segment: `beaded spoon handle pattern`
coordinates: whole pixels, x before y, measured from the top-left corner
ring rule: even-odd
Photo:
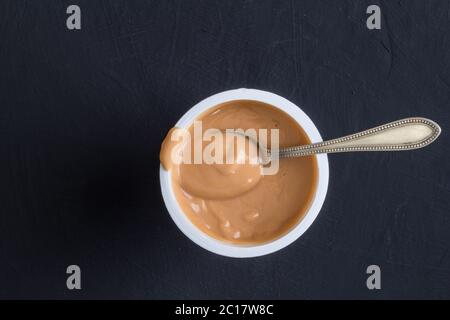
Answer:
[[[438,124],[428,119],[416,117],[399,120],[357,133],[343,137],[318,143],[280,149],[278,152],[280,158],[295,157],[324,153],[333,153],[362,151],[400,151],[418,149],[426,146],[433,142],[441,134],[441,129]],[[273,158],[275,153],[273,150],[268,154],[272,153],[269,157]]]

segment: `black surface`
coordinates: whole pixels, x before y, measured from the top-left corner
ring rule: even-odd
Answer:
[[[11,298],[450,298],[450,140],[448,134],[450,119],[450,12],[448,1],[230,1],[195,0],[133,1],[34,1],[0,1],[0,298]],[[240,87],[258,88],[280,94],[302,107],[317,125],[324,138],[332,138],[403,117],[426,116],[438,122],[444,131],[438,141],[424,150],[400,153],[343,154],[330,156],[330,183],[327,199],[317,220],[302,238],[282,251],[264,257],[243,260],[220,257],[197,247],[177,229],[166,210],[160,194],[158,153],[161,140],[168,129],[196,102],[214,93]],[[65,268],[72,263],[82,268],[82,291],[67,291]],[[66,7],[76,2],[82,9],[82,31],[66,30]],[[366,266],[378,263],[382,271],[382,291],[369,291],[366,287]],[[366,29],[366,9],[369,4],[380,4],[383,13],[382,30]]]

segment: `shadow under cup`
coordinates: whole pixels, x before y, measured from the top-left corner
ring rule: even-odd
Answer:
[[[323,154],[316,156],[317,165],[316,190],[304,215],[284,233],[273,240],[262,243],[241,244],[220,240],[207,234],[194,225],[182,209],[178,202],[173,188],[171,174],[161,167],[160,172],[161,189],[163,198],[170,215],[176,224],[185,235],[197,244],[207,250],[224,256],[235,257],[253,257],[268,254],[282,249],[300,237],[311,225],[320,211],[326,195],[329,177],[327,156]],[[251,100],[270,105],[288,114],[303,130],[311,142],[322,142],[321,137],[316,127],[306,114],[294,104],[279,96],[268,92],[252,89],[237,89],[216,94],[202,101],[189,110],[177,123],[176,127],[188,129],[192,123],[208,110],[224,103],[237,100]]]

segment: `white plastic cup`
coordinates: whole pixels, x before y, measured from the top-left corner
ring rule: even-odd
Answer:
[[[164,201],[170,215],[177,226],[188,238],[201,247],[209,251],[223,256],[240,258],[260,256],[275,252],[289,245],[301,236],[312,224],[316,218],[323,204],[327,193],[329,177],[328,159],[326,154],[321,154],[317,156],[318,168],[318,185],[312,203],[303,218],[284,235],[268,243],[251,245],[234,244],[218,240],[208,235],[195,226],[188,218],[179,205],[173,192],[171,174],[160,165],[160,178],[161,190]],[[209,97],[196,104],[176,123],[176,127],[188,129],[191,125],[203,112],[220,104],[235,100],[254,100],[269,104],[289,114],[303,129],[313,143],[323,141],[317,128],[308,116],[297,106],[283,97],[269,92],[253,89],[242,88],[222,92]]]

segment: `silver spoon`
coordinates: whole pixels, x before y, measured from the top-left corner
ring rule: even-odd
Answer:
[[[255,141],[251,141],[258,145],[260,160],[263,164],[268,164],[276,155],[280,158],[297,157],[325,153],[333,153],[363,151],[400,151],[418,149],[426,146],[433,142],[441,134],[441,129],[438,124],[428,119],[419,117],[414,117],[395,121],[380,126],[343,137],[317,143],[307,144],[309,145],[296,146],[274,150],[265,149]],[[253,138],[246,136],[251,140]]]

